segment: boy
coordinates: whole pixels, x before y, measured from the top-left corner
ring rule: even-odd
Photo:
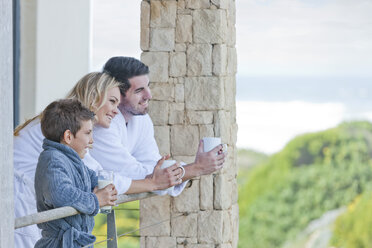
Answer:
[[[114,186],[111,184],[100,190],[97,190],[98,179],[94,171],[85,166],[81,159],[84,157],[87,148],[91,146],[93,142],[92,135],[94,113],[86,108],[77,100],[66,99],[53,102],[47,106],[42,115],[41,122],[41,128],[42,132],[45,137],[43,144],[43,151],[40,155],[35,175],[35,188],[38,212],[66,206],[70,206],[78,210],[81,214],[39,224],[38,227],[42,229],[42,238],[36,243],[35,247],[46,247],[50,248],[57,247],[69,248],[74,247],[81,247],[94,242],[95,238],[91,233],[94,226],[94,217],[101,206],[109,205],[113,206],[116,199],[117,192]]]

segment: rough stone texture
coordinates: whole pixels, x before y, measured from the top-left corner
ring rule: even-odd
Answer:
[[[165,83],[151,83],[150,86],[152,96],[152,100],[173,101],[174,99],[174,86],[173,84]]]
[[[231,214],[232,230],[232,247],[235,248],[238,246],[239,234],[239,207],[237,203],[235,204],[234,204],[231,210]]]
[[[200,125],[199,128],[199,132],[200,134],[199,139],[201,139],[205,137],[215,137],[214,130],[214,126],[212,125]]]
[[[178,3],[177,6],[178,10],[186,9],[185,8],[186,5],[185,0],[178,0],[177,3]]]
[[[197,238],[189,238],[179,237],[181,238],[177,238],[177,244],[187,245],[188,244],[197,244]]]
[[[224,90],[223,81],[217,77],[193,77],[185,79],[185,95],[186,109],[191,110],[214,110],[221,109],[224,105]]]
[[[172,236],[191,237],[197,237],[197,215],[198,214],[194,213],[186,216],[178,217],[172,219],[171,222],[172,232]],[[174,214],[175,217],[179,214]]]
[[[214,208],[217,209],[221,209],[225,210],[230,208],[232,204],[232,193],[233,189],[232,185],[232,181],[229,181],[227,177],[223,174],[219,174],[215,176],[214,181],[214,192],[215,190],[214,197]]]
[[[140,247],[146,247],[146,237],[140,237]]]
[[[149,198],[140,201],[140,228],[148,226],[153,224],[170,218],[170,196],[158,196],[156,197]],[[140,230],[140,236],[170,236],[170,221],[168,222],[164,222],[160,224],[153,227],[150,227]]]
[[[182,194],[175,198],[173,198],[172,205],[172,210],[177,213],[184,212],[198,212],[199,210],[199,180],[192,180],[192,183],[190,187],[185,189],[184,190]]]
[[[175,1],[151,1],[151,18],[150,27],[153,28],[168,28],[175,27],[176,18],[177,6],[177,2]]]
[[[13,45],[12,32],[13,28],[12,23],[12,1],[0,0],[0,24],[0,77],[0,89],[1,101],[0,108],[2,116],[3,117],[0,122],[0,155],[1,159],[0,168],[0,180],[1,184],[0,191],[0,196],[2,200],[1,205],[0,218],[1,216],[0,227],[0,247],[14,247],[14,215],[13,186],[13,115],[13,73]]]
[[[200,186],[199,184],[200,190],[200,209],[203,210],[212,210],[213,208],[213,175],[206,175],[200,177]]]
[[[189,43],[192,42],[192,16],[190,15],[179,15],[177,16],[176,29],[176,42],[180,43],[189,42]]]
[[[182,124],[184,123],[185,115],[185,104],[183,103],[172,103],[170,104],[169,113],[169,124]]]
[[[237,62],[237,57],[236,48],[227,47],[227,55],[228,53],[227,60],[227,74],[230,75],[234,75],[236,74]]]
[[[210,3],[209,0],[186,0],[186,8],[193,9],[206,9],[210,7]]]
[[[152,28],[150,31],[150,50],[153,51],[173,51],[175,44],[175,38],[174,40],[175,34],[175,29],[173,28]]]
[[[227,48],[225,44],[220,44],[218,45],[214,45],[213,50],[213,74],[216,75],[226,75],[227,67]]]
[[[230,116],[229,112],[228,112],[221,110],[215,114],[215,133],[216,137],[221,137],[222,142],[225,143],[229,143],[230,139]]]
[[[188,64],[187,75],[190,76],[199,76],[212,75],[212,46],[209,44],[193,44],[188,46],[187,53],[187,66]]]
[[[223,211],[223,229],[222,234],[223,232],[222,242],[224,243],[231,242],[232,240],[232,225],[231,220],[230,211]]]
[[[141,61],[149,67],[150,72],[149,76],[151,82],[168,82],[168,70],[169,56],[167,52],[143,52],[141,55]]]
[[[211,3],[218,7],[218,8],[223,9],[228,9],[229,5],[229,0],[211,0]]]
[[[184,85],[182,84],[176,84],[175,87],[175,101],[178,102],[184,102]]]
[[[195,156],[174,156],[173,158],[178,161],[181,162],[183,162],[187,164],[193,163],[195,160]],[[195,148],[195,152],[196,154],[196,150]]]
[[[225,100],[225,104],[224,109],[231,111],[235,110],[236,106],[235,102],[236,90],[236,81],[235,77],[234,77],[228,76],[230,77],[225,77],[221,79],[224,80],[224,84]],[[233,118],[232,121],[234,120]]]
[[[225,244],[220,244],[215,247],[217,248],[232,248],[232,247],[231,243],[223,243]]]
[[[171,152],[172,156],[182,156],[195,155],[195,152],[197,149],[199,141],[199,137],[198,128],[197,126],[191,126],[175,125],[171,127]]]
[[[196,43],[205,43],[218,44],[226,42],[227,26],[227,22],[226,11],[221,9],[215,10],[210,10],[207,9],[203,10],[195,10],[193,13],[193,41]]]
[[[157,142],[160,154],[163,155],[170,154],[170,130],[169,126],[154,126],[154,130],[156,142]]]
[[[174,237],[146,237],[146,248],[157,248],[161,247],[162,248],[172,248],[176,247],[176,238]]]
[[[202,211],[198,213],[198,239],[199,243],[221,243],[223,238],[223,211]]]
[[[213,122],[213,113],[209,111],[187,111],[187,119],[188,123],[193,124],[212,124]]]
[[[141,4],[141,27],[140,44],[140,48],[144,51],[150,50],[149,49],[150,31],[149,25],[150,27],[150,4],[147,2],[146,1],[142,1]]]
[[[157,101],[153,100],[155,101],[151,101],[149,105],[149,114],[151,117],[152,121],[154,125],[164,125],[168,124],[168,119],[169,103],[166,101]]]
[[[215,248],[214,244],[189,244],[184,247],[186,248]]]
[[[175,51],[178,52],[185,52],[186,50],[186,44],[184,43],[176,43],[175,46]],[[186,67],[185,68],[186,70]]]
[[[171,52],[170,55],[170,62],[169,75],[173,77],[185,76],[186,74],[186,54],[183,52]]]

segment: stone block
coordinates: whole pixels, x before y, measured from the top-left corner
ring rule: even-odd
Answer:
[[[192,182],[190,187],[184,189],[183,192],[179,196],[172,199],[172,211],[178,213],[183,212],[187,212],[189,213],[194,212],[198,212],[199,210],[199,180],[194,180],[190,181]]]
[[[205,76],[212,75],[212,45],[208,44],[192,44],[188,46],[187,51],[187,75],[190,76]]]
[[[146,237],[140,237],[140,247],[145,248],[146,248]]]
[[[174,156],[173,158],[178,161],[181,162],[185,162],[183,163],[189,164],[195,162],[195,156]],[[196,155],[196,151],[195,149],[195,153]]]
[[[193,42],[198,43],[207,43],[218,44],[225,43],[227,38],[226,36],[227,32],[227,22],[226,11],[221,9],[213,10],[203,9],[201,10],[195,10],[193,14]]]
[[[208,9],[210,7],[210,3],[209,0],[188,0],[184,1],[186,2],[186,8],[193,9]]]
[[[176,84],[175,87],[175,101],[178,102],[184,102],[184,85],[182,84]]]
[[[199,135],[200,133],[199,139],[201,139],[205,137],[215,137],[214,132],[214,125],[199,125]]]
[[[229,5],[229,1],[231,0],[211,0],[211,3],[218,7],[218,8],[223,9],[228,9]]]
[[[182,124],[184,123],[185,115],[185,104],[183,103],[170,103],[169,114],[169,124],[173,125],[176,124]]]
[[[177,17],[176,26],[176,42],[181,43],[191,43],[192,41],[192,16],[190,15],[183,15],[179,14]]]
[[[225,243],[223,244],[219,244],[215,247],[218,248],[232,248],[232,247],[231,243]]]
[[[235,75],[237,70],[237,57],[236,48],[234,47],[235,48],[228,47],[227,50],[227,74],[230,75]]]
[[[178,2],[177,7],[179,9],[185,9],[185,5],[186,6],[185,0],[178,0],[177,4]]]
[[[189,238],[181,237],[177,237],[177,244],[183,245],[192,244],[197,244],[197,238]]]
[[[157,143],[159,150],[160,154],[164,155],[169,154],[170,154],[170,127],[168,126],[154,126],[155,139]]]
[[[175,29],[173,28],[151,28],[150,33],[150,51],[172,51],[174,50],[175,40]]]
[[[229,143],[230,139],[230,125],[232,124],[230,118],[231,117],[229,112],[222,110],[218,111],[215,114],[214,121],[215,119],[214,125],[215,123],[215,129],[214,127],[216,137],[221,137],[222,142],[225,143]]]
[[[186,53],[184,52],[171,52],[170,54],[170,58],[169,75],[173,77],[185,76],[186,74],[186,69],[187,65],[186,64]]]
[[[230,145],[228,145],[228,151],[226,159],[225,157],[225,162],[223,167],[221,170],[221,174],[224,174],[227,178],[229,180],[235,179],[237,174],[238,167],[237,166],[235,156],[234,158],[235,153],[235,149]]]
[[[183,156],[194,155],[197,150],[199,141],[199,131],[197,126],[191,126],[175,125],[171,127],[171,150],[172,156]]]
[[[177,8],[177,2],[175,1],[151,1],[151,18],[150,27],[155,28],[173,28],[175,27]]]
[[[140,228],[146,227],[158,222],[168,219],[170,219],[170,197],[166,195],[167,196],[159,196],[145,199],[140,201]],[[146,228],[140,230],[140,236],[170,236],[170,221],[167,221],[155,226]]]
[[[228,76],[230,77],[225,77],[221,80],[224,80],[225,98],[225,104],[224,109],[231,111],[236,108],[235,104],[236,94],[236,81],[235,76]],[[231,120],[233,120],[232,118]]]
[[[224,89],[223,82],[220,78],[214,77],[192,77],[190,78],[185,78],[185,96],[186,110],[215,110],[222,109],[224,105]]]
[[[141,27],[140,42],[140,46],[143,51],[145,51],[149,50],[150,30],[149,28],[150,24],[150,5],[148,2],[144,1],[142,1],[141,4],[141,15],[140,19]]]
[[[216,75],[226,75],[227,67],[227,48],[225,44],[218,44],[213,46],[213,74]]]
[[[232,231],[231,214],[231,210],[227,211],[223,211],[223,233],[222,242],[224,243],[231,242],[232,240]]]
[[[155,101],[151,101],[149,105],[149,114],[151,117],[152,121],[154,125],[167,125],[168,123],[169,103],[166,101],[157,101],[153,100]]]
[[[176,247],[176,238],[174,237],[146,237],[146,248],[157,248],[161,247],[162,248],[172,248]]]
[[[152,82],[168,82],[168,70],[169,56],[167,52],[143,52],[141,55],[141,61],[148,66],[150,71],[149,75],[151,83]]]
[[[214,209],[220,209],[224,210],[230,208],[232,204],[232,198],[233,188],[232,181],[229,181],[227,177],[223,174],[217,174],[219,175],[215,175],[214,182]]]
[[[199,243],[221,243],[223,238],[223,211],[202,211],[198,213],[198,239]]]
[[[209,111],[187,111],[187,119],[188,123],[193,124],[212,124],[213,122],[213,112]]]
[[[176,43],[175,46],[175,51],[178,52],[185,52],[186,50],[186,44],[184,43]]]
[[[231,212],[232,232],[232,246],[233,248],[237,248],[238,244],[239,234],[239,208],[238,204],[234,204],[232,207]]]
[[[214,244],[189,244],[184,247],[186,248],[215,248]]]
[[[177,237],[197,237],[197,215],[198,214],[194,213],[186,216],[176,217],[177,218],[172,218],[171,223],[172,231],[171,235]],[[179,214],[174,214],[175,217]]]
[[[213,175],[206,175],[200,177],[200,186],[199,184],[200,190],[200,209],[203,210],[212,210],[213,208]]]
[[[174,85],[169,83],[151,83],[150,86],[152,96],[152,100],[171,101],[175,100],[174,99]]]

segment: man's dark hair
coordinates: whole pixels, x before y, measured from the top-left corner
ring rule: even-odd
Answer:
[[[113,77],[120,82],[120,91],[123,96],[125,96],[126,91],[130,88],[130,84],[129,79],[133,77],[138,76],[149,74],[149,68],[145,64],[138,60],[134,58],[130,57],[119,56],[117,57],[113,57],[108,60],[104,66],[103,72],[107,73]]]
[[[48,139],[56,142],[60,142],[63,138],[64,134],[66,130],[70,130],[74,137],[79,130],[80,130],[82,121],[94,120],[95,113],[91,111],[82,105],[78,100],[70,99],[64,99],[62,100],[54,101],[46,107],[42,114],[41,121],[41,129],[44,136]]]

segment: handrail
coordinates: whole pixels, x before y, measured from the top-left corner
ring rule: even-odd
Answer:
[[[45,211],[25,216],[21,217],[15,219],[15,224],[14,228],[16,229],[27,226],[35,224],[39,224],[45,222],[67,217],[79,214],[77,210],[69,206],[65,206],[67,207],[63,207]],[[149,198],[158,195],[150,192],[151,193],[128,194],[122,194],[118,195],[118,198],[116,202],[116,205],[128,202]]]

